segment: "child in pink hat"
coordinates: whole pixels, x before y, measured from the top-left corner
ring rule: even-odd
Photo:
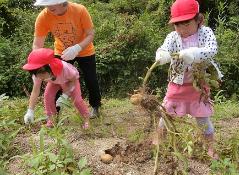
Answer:
[[[199,12],[199,5],[197,1],[193,0],[176,0],[171,7],[171,18],[169,23],[173,25],[175,30],[169,34],[167,36],[162,46],[157,49],[155,60],[161,64],[171,63],[171,73],[169,78],[169,82],[166,95],[163,104],[169,114],[176,116],[184,116],[189,114],[195,118],[197,123],[204,133],[204,137],[208,143],[208,155],[213,158],[218,158],[213,148],[214,132],[214,128],[210,118],[213,114],[213,108],[210,99],[201,100],[201,93],[193,87],[192,65],[203,62],[206,62],[213,65],[217,71],[218,77],[221,80],[222,75],[217,65],[213,59],[217,52],[217,43],[213,32],[210,28],[203,25],[203,16]],[[179,53],[179,58],[182,60],[179,64],[178,61],[171,58],[171,53]],[[161,117],[158,132],[163,132],[164,128],[165,128],[163,119]],[[209,88],[207,91],[209,96]]]
[[[32,51],[28,57],[28,62],[23,67],[24,70],[28,70],[32,75],[32,78],[35,84],[39,84],[39,89],[32,92],[36,94],[30,95],[35,98],[30,99],[29,107],[24,117],[25,124],[33,122],[34,118],[34,110],[37,99],[38,95],[39,97],[41,81],[46,81],[47,83],[44,94],[44,99],[45,111],[47,115],[47,127],[53,127],[53,120],[52,116],[56,115],[57,113],[55,101],[56,93],[62,88],[63,93],[60,99],[62,100],[57,103],[61,103],[69,98],[71,98],[75,106],[84,120],[83,128],[85,129],[89,127],[89,113],[88,108],[81,96],[81,90],[79,80],[79,73],[76,68],[72,65],[66,62],[54,57],[54,50],[45,48],[41,48]]]

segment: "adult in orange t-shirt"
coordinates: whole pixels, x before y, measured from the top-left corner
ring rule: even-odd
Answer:
[[[54,50],[56,57],[60,58],[72,64],[76,61],[78,63],[80,71],[83,73],[86,86],[89,92],[89,102],[92,107],[91,116],[93,118],[99,116],[99,112],[98,110],[101,104],[101,97],[96,73],[96,69],[95,52],[93,43],[94,35],[94,28],[91,17],[84,5],[68,2],[65,0],[36,0],[34,6],[42,6],[46,7],[41,11],[36,20],[35,24],[35,28],[33,45],[33,49],[43,48],[48,33],[52,34],[54,38]],[[34,109],[37,101],[35,97],[39,95],[42,81],[38,82],[34,82],[32,92],[30,97],[28,110],[26,114],[25,113],[25,118],[31,118],[34,113]],[[62,99],[62,96],[58,97]]]

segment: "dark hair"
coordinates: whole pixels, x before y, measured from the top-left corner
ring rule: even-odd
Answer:
[[[64,2],[63,5],[63,7],[66,7],[68,4],[68,2]]]
[[[199,13],[197,13],[194,17],[193,19],[198,20],[199,18]]]
[[[29,70],[29,73],[35,75],[41,73],[48,72],[48,73],[53,75],[53,74],[49,65],[47,64],[48,65],[44,65],[44,66],[37,69],[31,70]]]
[[[196,21],[199,21],[199,26],[201,26],[204,22],[204,15],[201,13],[197,13],[193,19]]]

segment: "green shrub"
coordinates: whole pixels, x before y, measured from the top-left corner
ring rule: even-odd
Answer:
[[[96,33],[94,41],[96,49],[98,78],[103,96],[126,96],[126,94],[141,85],[141,81],[140,77],[144,76],[148,68],[154,62],[156,49],[161,46],[165,37],[173,29],[168,25],[169,15],[170,13],[169,8],[173,0],[168,1],[146,0],[141,1],[129,0],[118,1],[114,0],[93,0],[89,1],[83,0],[73,0],[76,2],[84,4],[91,14],[95,27]],[[21,96],[25,94],[23,86],[29,91],[31,91],[32,81],[28,73],[21,70],[27,56],[31,49],[32,45],[34,25],[35,19],[40,9],[33,8],[32,1],[28,0],[21,1],[13,0],[6,0],[0,3],[0,30],[1,34],[0,53],[0,93],[6,93],[11,96]],[[220,0],[215,1],[210,1],[210,17],[215,21],[215,33],[218,41],[219,51],[216,60],[220,63],[224,76],[222,86],[226,97],[234,96],[238,96],[238,58],[239,48],[238,43],[239,18],[238,1],[234,0],[227,2]],[[164,91],[167,84],[167,73],[168,65],[158,67],[150,78],[149,87],[153,89],[159,88]],[[45,47],[53,47],[53,39],[49,36]],[[86,90],[83,82],[83,92]]]

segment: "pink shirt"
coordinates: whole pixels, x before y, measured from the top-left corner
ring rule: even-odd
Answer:
[[[182,38],[182,48],[185,49],[189,48],[190,47],[198,47],[198,33],[196,33],[186,38]],[[191,70],[192,68],[190,64],[185,71],[183,81],[183,83],[192,83],[193,79],[192,74],[192,70]]]
[[[55,78],[57,79],[53,81],[51,80],[46,81],[49,82],[56,84],[63,85],[73,79],[79,79],[79,73],[77,69],[72,65],[71,64],[64,61],[62,61],[63,65],[63,69],[60,75]],[[42,80],[38,78],[34,75],[32,77],[34,84],[41,84]]]

